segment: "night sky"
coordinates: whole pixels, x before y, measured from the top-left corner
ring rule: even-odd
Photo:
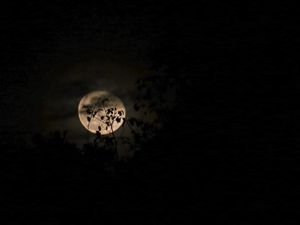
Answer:
[[[211,3],[202,0],[194,4],[144,0],[146,1],[104,1],[96,5],[82,4],[71,2],[11,3],[1,7],[0,20],[1,27],[0,44],[1,48],[0,85],[1,164],[5,166],[0,175],[6,189],[3,198],[5,215],[11,220],[7,224],[189,224],[196,218],[202,222],[207,218],[214,224],[265,224],[271,222],[275,224],[295,224],[298,210],[293,205],[299,194],[294,180],[299,171],[298,133],[296,112],[298,108],[289,101],[298,93],[288,76],[299,73],[297,58],[299,43],[296,35],[299,29],[291,6],[259,3]],[[78,103],[85,94],[97,90],[109,91],[121,99],[125,105],[128,118],[137,118],[143,121],[158,121],[159,125],[153,136],[140,144],[126,160],[119,160],[102,155],[93,148],[81,148],[85,143],[87,132],[78,119]],[[148,111],[136,110],[142,98],[150,107]],[[55,133],[67,131],[67,142],[60,142]]]
[[[13,67],[6,66],[9,77],[5,82],[5,87],[2,99],[8,107],[17,108],[20,110],[12,110],[17,114],[12,121],[4,122],[9,130],[22,136],[34,132],[48,132],[52,130],[75,130],[70,134],[72,140],[81,138],[76,116],[76,111],[80,98],[90,91],[99,90],[110,91],[121,98],[127,106],[130,113],[133,104],[136,81],[143,77],[159,73],[159,71],[150,71],[151,63],[149,57],[150,52],[159,36],[166,31],[149,23],[160,18],[150,18],[156,14],[151,15],[149,12],[144,15],[142,11],[138,11],[135,20],[131,15],[127,15],[127,10],[134,10],[135,5],[126,5],[119,4],[111,7],[109,3],[104,3],[92,9],[87,6],[75,5],[69,9],[69,4],[58,7],[53,4],[53,8],[27,3],[28,11],[22,10],[13,16],[9,13],[4,17],[7,21],[4,25],[8,31],[4,37],[8,44],[4,44],[9,55],[6,59]],[[14,105],[16,99],[23,99],[17,102],[18,106]],[[164,10],[153,7],[155,11]],[[10,116],[12,111],[8,110]]]

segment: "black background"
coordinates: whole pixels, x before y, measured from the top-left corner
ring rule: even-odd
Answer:
[[[298,48],[297,32],[299,28],[291,6],[256,3],[210,3],[203,1],[194,4],[156,1],[125,2],[113,3],[107,1],[96,5],[65,3],[12,4],[2,8],[1,17],[1,141],[2,145],[1,160],[4,168],[1,172],[1,182],[6,188],[2,195],[3,211],[13,224],[135,224],[189,224],[196,218],[201,221],[207,220],[211,223],[258,224],[271,221],[275,224],[292,224],[296,222],[298,187],[294,181],[299,169],[299,153],[296,149],[297,138],[296,119],[297,106],[291,100],[298,93],[287,76],[299,73],[295,56]],[[74,43],[75,50],[82,42],[85,49],[92,51],[95,45],[94,37],[105,32],[113,33],[115,29],[117,33],[127,33],[121,40],[129,45],[140,38],[147,47],[137,45],[149,59],[153,67],[168,67],[167,75],[175,79],[182,92],[172,113],[172,120],[161,134],[128,163],[119,165],[116,174],[112,176],[101,173],[96,164],[87,164],[69,159],[69,152],[62,153],[59,159],[46,154],[27,155],[24,148],[17,148],[15,144],[27,140],[21,140],[22,126],[35,127],[35,115],[31,114],[34,107],[32,90],[40,86],[43,80],[39,74],[55,61],[55,48],[67,42]]]

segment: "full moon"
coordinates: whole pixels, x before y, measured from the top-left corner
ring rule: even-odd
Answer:
[[[79,103],[78,108],[78,113],[79,119],[83,126],[89,131],[93,133],[97,133],[98,132],[102,135],[107,135],[112,133],[119,129],[124,121],[126,113],[125,108],[121,100],[117,97],[110,93],[106,91],[95,91],[90,93],[89,93],[82,98]]]

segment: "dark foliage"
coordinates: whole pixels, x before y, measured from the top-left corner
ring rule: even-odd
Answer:
[[[2,68],[8,68],[3,75],[16,69],[15,76],[7,76],[5,82],[1,82],[1,91],[8,90],[1,103],[7,123],[3,122],[0,158],[2,167],[0,171],[2,194],[0,199],[3,213],[1,224],[115,224],[263,224],[295,224],[299,216],[298,209],[299,185],[296,178],[299,172],[298,132],[296,128],[297,109],[287,102],[291,96],[297,96],[298,91],[293,91],[283,79],[288,74],[298,74],[298,61],[290,53],[296,53],[299,42],[296,34],[300,27],[293,20],[283,23],[283,19],[291,16],[292,12],[285,2],[281,2],[280,9],[271,11],[275,2],[265,7],[252,1],[243,6],[244,2],[230,3],[225,2],[211,4],[207,1],[199,1],[194,5],[147,0],[136,3],[121,3],[112,8],[109,1],[97,8],[67,3],[58,7],[42,2],[37,6],[27,2],[25,7],[14,8],[14,20],[4,19],[10,12],[4,13],[2,28],[9,33],[4,38]],[[13,86],[17,83],[26,83],[28,74],[34,70],[34,65],[28,69],[29,61],[39,57],[39,52],[46,54],[55,45],[52,39],[62,36],[72,39],[89,41],[102,27],[93,30],[85,23],[99,14],[114,17],[105,24],[113,31],[131,23],[130,33],[138,37],[150,37],[149,56],[154,75],[137,83],[140,95],[136,99],[135,110],[154,111],[159,115],[157,123],[164,125],[157,131],[153,126],[133,118],[126,119],[124,125],[133,126],[134,142],[140,149],[130,161],[118,160],[112,150],[115,141],[111,137],[103,138],[97,133],[94,142],[86,144],[82,150],[68,142],[66,133],[55,132],[49,137],[35,136],[35,147],[16,147],[11,142],[21,142],[15,134],[6,128],[21,112],[10,104],[12,93],[17,93],[17,101],[23,98],[23,92]],[[176,97],[170,102],[169,94]],[[155,138],[147,138],[155,133]]]

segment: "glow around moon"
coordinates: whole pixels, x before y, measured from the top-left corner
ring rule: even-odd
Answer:
[[[78,113],[79,119],[83,126],[88,130],[93,133],[99,132],[102,135],[107,135],[112,133],[119,129],[124,121],[126,114],[125,108],[121,100],[112,94],[106,91],[95,91],[90,93],[89,93],[83,97],[79,103],[78,108]]]

